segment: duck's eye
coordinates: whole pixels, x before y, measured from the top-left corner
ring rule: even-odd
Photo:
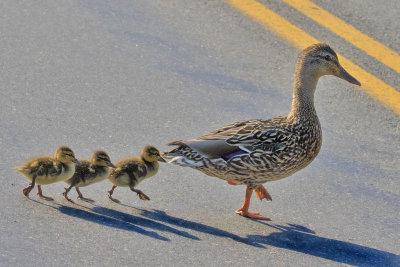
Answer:
[[[331,57],[329,55],[325,55],[325,58],[324,56],[325,60],[330,61],[331,61]]]

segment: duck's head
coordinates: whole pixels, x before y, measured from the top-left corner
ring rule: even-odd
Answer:
[[[90,163],[93,165],[105,167],[110,166],[108,167],[116,168],[116,167],[111,161],[109,156],[106,152],[99,150],[94,152],[93,151],[90,161]]]
[[[75,163],[79,163],[79,162],[75,157],[73,150],[66,146],[59,146],[55,152],[54,157],[57,161],[59,161],[63,163],[71,163],[71,162]]]
[[[324,75],[333,75],[345,80],[349,82],[361,86],[360,82],[347,72],[339,63],[337,55],[332,48],[328,45],[323,43],[319,43],[310,46],[304,50],[302,52],[299,56],[297,64],[297,69],[301,70],[305,70],[313,75],[318,78]]]
[[[159,161],[164,162],[166,161],[161,157],[159,150],[153,146],[146,146],[141,150],[140,157],[146,161],[151,162]]]

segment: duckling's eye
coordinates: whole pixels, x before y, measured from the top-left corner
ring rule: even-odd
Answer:
[[[325,55],[325,58],[324,56],[325,60],[330,61],[331,61],[331,57],[329,55]]]

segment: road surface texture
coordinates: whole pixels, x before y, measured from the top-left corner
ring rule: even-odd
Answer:
[[[106,196],[112,183],[104,182],[80,189],[84,195],[97,201],[93,204],[78,200],[73,205],[63,198],[64,183],[43,186],[44,194],[56,198],[53,202],[41,200],[33,189],[29,200],[21,192],[29,182],[12,168],[33,156],[51,154],[58,145],[69,145],[79,158],[88,158],[93,150],[104,149],[114,161],[134,155],[146,144],[154,145],[162,151],[169,149],[165,144],[174,140],[196,137],[229,123],[245,119],[266,118],[287,114],[290,108],[294,67],[299,50],[289,42],[226,2],[185,0],[161,1],[129,0],[101,1],[25,1],[3,0],[1,4],[0,87],[0,182],[1,207],[0,226],[0,266],[223,266],[332,266],[345,265],[368,266],[400,266],[400,181],[400,122],[398,114],[359,88],[335,77],[322,77],[318,85],[315,100],[323,131],[323,145],[320,153],[310,166],[286,179],[265,184],[273,198],[272,202],[260,201],[254,197],[249,210],[271,217],[271,221],[250,220],[233,213],[241,206],[245,192],[245,186],[234,186],[191,169],[170,165],[160,165],[160,173],[137,186],[152,199],[144,202],[127,188],[116,188],[114,195],[122,204],[112,203]],[[398,11],[400,7],[397,0],[385,1],[384,5],[371,0],[338,2],[315,0],[316,4],[398,53],[400,48]],[[399,91],[400,74],[285,3],[277,0],[259,2],[319,40],[329,43],[340,54]],[[75,200],[76,193],[72,190],[69,196]]]

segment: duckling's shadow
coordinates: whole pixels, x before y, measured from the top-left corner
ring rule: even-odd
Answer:
[[[141,217],[133,216],[133,215],[110,209],[98,206],[93,208],[92,211],[104,215],[116,218],[132,223],[142,225],[140,226],[150,227],[154,229],[163,231],[166,229],[170,232],[175,233],[180,230],[178,230],[167,225],[168,224],[176,226],[181,228],[188,229],[212,235],[229,238],[238,242],[257,247],[265,248],[264,246],[251,241],[247,238],[244,238],[224,230],[218,228],[176,217],[171,216],[167,214],[163,211],[157,210],[153,210],[151,211],[133,207],[125,204],[120,204],[120,205],[133,208],[141,212]],[[201,240],[196,237],[191,239]],[[168,229],[174,229],[172,231]],[[185,232],[187,235],[191,235]]]
[[[95,223],[107,226],[124,230],[136,232],[147,236],[153,238],[164,241],[170,241],[169,239],[160,235],[156,232],[146,230],[140,227],[133,224],[110,217],[99,214],[85,210],[89,208],[76,202],[72,203],[71,204],[81,208],[76,208],[64,205],[55,201],[49,201],[43,202],[33,199],[29,198],[29,200],[42,205],[55,209],[64,214],[74,217],[82,219]],[[89,202],[84,201],[84,203],[94,204]]]
[[[230,238],[233,240],[252,246],[265,248],[264,246],[253,242],[248,239],[217,228],[167,215],[164,211],[148,211],[124,204],[120,204],[118,205],[129,207],[137,210],[141,212],[142,217],[137,216],[123,212],[99,206],[93,203],[89,203],[94,207],[89,208],[75,203],[75,205],[88,210],[80,209],[62,205],[56,208],[64,214],[111,227],[136,232],[147,236],[165,241],[170,241],[169,239],[153,231],[148,231],[142,228],[150,228],[158,231],[172,233],[182,237],[188,238],[194,240],[200,240],[200,238],[185,231],[179,230],[166,224],[174,225],[182,228],[189,229],[204,233],[211,234],[217,236]],[[150,216],[151,213],[155,216]],[[162,218],[159,217],[160,214]]]

